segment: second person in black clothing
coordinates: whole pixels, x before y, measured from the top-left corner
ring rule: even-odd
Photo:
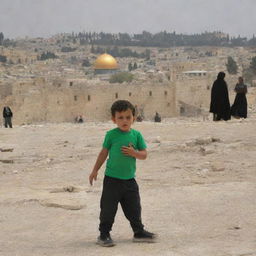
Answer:
[[[236,96],[233,104],[231,108],[231,115],[235,117],[236,118],[247,118],[247,101],[246,96],[247,90],[247,86],[245,85],[242,77],[238,77],[238,82],[235,87]]]

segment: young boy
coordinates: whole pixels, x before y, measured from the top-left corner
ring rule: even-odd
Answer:
[[[99,227],[100,235],[98,238],[97,244],[108,247],[115,245],[111,238],[110,234],[119,203],[121,204],[124,214],[129,221],[134,233],[133,242],[155,242],[156,235],[145,230],[141,220],[141,209],[139,189],[135,179],[136,163],[136,159],[144,160],[147,156],[146,145],[140,132],[131,128],[131,126],[135,119],[135,108],[129,101],[123,100],[118,100],[111,107],[112,120],[118,127],[107,132],[103,144],[103,148],[99,154],[92,172],[89,177],[90,185],[97,179],[98,171],[109,155],[106,166],[103,188],[100,205],[101,209],[100,216],[100,223]]]

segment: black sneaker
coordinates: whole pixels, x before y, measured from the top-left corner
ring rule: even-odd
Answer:
[[[112,239],[110,235],[109,234],[107,235],[100,235],[97,240],[97,244],[104,247],[110,247],[115,246],[115,244]]]
[[[152,243],[156,242],[156,236],[157,238],[156,234],[149,232],[145,230],[142,230],[142,231],[135,233],[133,238],[133,242],[143,242]]]

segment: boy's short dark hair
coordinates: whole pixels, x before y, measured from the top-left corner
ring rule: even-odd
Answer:
[[[135,116],[135,108],[129,101],[125,100],[119,100],[115,102],[114,102],[111,107],[111,113],[114,118],[116,112],[120,112],[125,111],[129,109],[132,111],[133,116]]]

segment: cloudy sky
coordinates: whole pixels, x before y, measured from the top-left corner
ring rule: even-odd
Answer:
[[[145,30],[153,33],[165,30],[169,32],[185,33],[189,34],[207,31],[220,31],[228,33],[231,35],[238,35],[250,37],[256,33],[256,0],[0,0],[0,32],[4,33],[5,37],[11,38],[28,36],[37,37],[47,37],[62,32],[96,31],[97,32],[118,32],[139,33]]]

